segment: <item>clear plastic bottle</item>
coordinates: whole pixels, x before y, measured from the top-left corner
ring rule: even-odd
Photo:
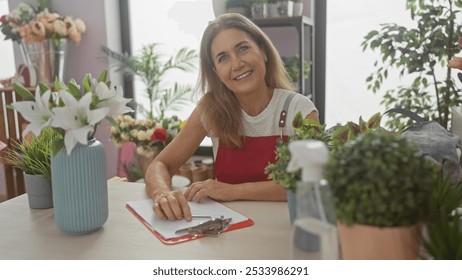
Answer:
[[[297,187],[295,196],[296,206],[296,216],[293,223],[291,243],[291,258],[296,259],[306,259],[310,258],[323,259],[339,259],[339,253],[338,238],[336,225],[334,201],[327,181],[322,178],[323,170],[328,161],[328,150],[326,146],[323,142],[315,140],[299,140],[289,143],[289,149],[292,156],[286,171],[292,172],[302,169],[302,176],[301,181],[297,183]]]

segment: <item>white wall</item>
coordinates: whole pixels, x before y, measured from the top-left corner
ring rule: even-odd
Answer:
[[[369,51],[363,52],[361,45],[364,36],[370,31],[379,29],[381,23],[395,23],[406,26],[414,26],[408,13],[405,9],[406,1],[398,0],[328,0],[327,5],[326,73],[326,123],[328,127],[336,124],[351,121],[357,122],[360,116],[366,119],[378,112],[383,112],[384,108],[380,104],[383,95],[375,95],[367,89],[365,80],[374,70],[373,64],[380,54]],[[399,78],[390,73],[387,86],[393,87],[400,83]]]

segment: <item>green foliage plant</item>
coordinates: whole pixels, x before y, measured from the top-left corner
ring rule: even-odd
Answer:
[[[377,113],[368,119],[368,121],[363,121],[362,117],[359,118],[359,123],[357,124],[351,121],[344,125],[338,125],[328,129],[323,125],[316,121],[304,118],[299,111],[291,122],[294,129],[295,135],[289,138],[287,142],[280,145],[276,148],[276,162],[268,165],[265,170],[267,177],[290,190],[295,191],[297,182],[301,179],[301,171],[291,172],[287,172],[286,169],[291,157],[288,147],[288,142],[295,140],[303,140],[310,139],[323,141],[329,148],[334,148],[338,145],[342,145],[348,141],[354,139],[358,136],[376,130],[380,128],[381,114]]]
[[[425,158],[417,152],[417,148],[400,135],[390,133],[384,130],[379,130],[374,132],[364,134],[337,147],[331,151],[330,159],[325,169],[325,178],[329,181],[336,205],[336,214],[338,221],[346,225],[361,224],[383,227],[404,226],[412,225],[423,221],[431,198],[433,181],[437,173],[435,164]]]
[[[299,81],[300,69],[300,59],[298,55],[292,55],[294,56],[286,57],[282,57],[283,62],[287,72],[289,76],[293,82]],[[304,63],[304,78],[306,79],[308,76],[310,72],[310,67],[311,63],[305,60]]]
[[[386,109],[396,107],[405,108],[429,119],[436,120],[447,129],[450,118],[450,107],[461,103],[458,92],[454,85],[454,80],[451,75],[451,69],[446,66],[451,57],[459,51],[457,44],[462,28],[460,21],[457,17],[461,11],[457,9],[462,7],[462,0],[406,0],[406,8],[410,14],[411,18],[416,24],[416,28],[407,28],[394,23],[382,24],[380,29],[371,31],[365,36],[362,43],[363,51],[370,49],[380,53],[380,59],[374,63],[375,70],[366,80],[368,89],[375,93],[381,90],[385,80],[389,77],[389,70],[398,70],[400,77],[406,76],[413,80],[407,85],[401,85],[396,88],[385,90],[381,104],[385,105]],[[400,130],[411,123],[405,123],[400,116],[392,116],[386,123],[390,128]]]
[[[331,138],[325,129],[325,125],[321,125],[319,122],[309,119],[304,118],[300,112],[298,112],[292,122],[292,126],[294,127],[295,135],[289,138],[288,141],[277,146],[276,151],[276,160],[274,163],[270,163],[265,169],[268,178],[290,190],[295,191],[297,183],[301,178],[301,171],[291,172],[287,172],[286,169],[291,157],[288,147],[288,142],[295,140],[303,140],[308,139],[319,140],[329,144]]]
[[[140,106],[148,119],[163,119],[165,110],[178,108],[179,105],[185,104],[191,100],[191,95],[194,90],[191,85],[184,85],[174,82],[173,86],[166,86],[165,75],[172,70],[178,70],[184,72],[194,71],[197,67],[197,60],[198,56],[196,51],[185,47],[180,49],[176,54],[169,57],[166,60],[162,59],[163,55],[157,51],[158,43],[154,43],[144,46],[139,54],[135,56],[131,56],[127,54],[123,54],[113,51],[106,46],[102,46],[101,51],[116,63],[111,66],[115,66],[117,70],[129,75],[138,77],[145,84],[149,103],[149,109],[145,110],[143,106]]]
[[[435,179],[429,211],[426,222],[426,233],[424,236],[422,244],[424,249],[423,258],[430,258],[439,260],[450,259],[462,259],[462,231],[460,219],[460,214],[455,210],[462,205],[462,182],[459,181],[455,182],[451,179],[451,175],[444,178],[438,177]]]
[[[55,130],[49,127],[43,129],[39,136],[34,136],[32,135],[30,140],[25,140],[22,142],[16,142],[13,149],[7,148],[6,154],[3,158],[7,163],[22,170],[27,174],[34,175],[39,175],[51,181],[51,164],[52,148],[53,142],[62,136]]]
[[[348,122],[344,125],[335,127],[331,129],[332,146],[337,146],[346,143],[346,142],[354,139],[360,135],[368,133],[380,129],[381,117],[380,111],[372,116],[366,121],[363,120],[362,116],[359,117],[359,122],[355,123],[351,121]]]

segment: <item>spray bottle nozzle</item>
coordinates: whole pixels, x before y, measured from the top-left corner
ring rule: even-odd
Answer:
[[[305,182],[312,181],[316,181],[321,179],[324,166],[327,164],[329,157],[329,152],[327,147],[324,142],[317,140],[296,140],[289,143],[289,150],[291,153],[291,159],[287,167],[287,172],[294,172],[302,168],[302,181]]]

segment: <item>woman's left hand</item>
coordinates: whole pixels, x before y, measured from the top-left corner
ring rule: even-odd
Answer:
[[[234,200],[232,197],[233,186],[229,184],[224,183],[211,179],[207,179],[209,180],[195,182],[191,184],[185,192],[184,195],[188,201],[201,202],[202,198],[207,197],[220,201],[230,201]]]

